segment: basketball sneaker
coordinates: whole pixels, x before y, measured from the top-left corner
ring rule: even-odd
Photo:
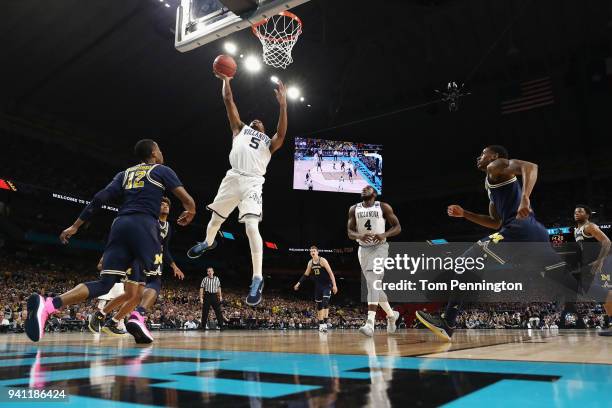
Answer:
[[[262,302],[262,293],[264,285],[263,277],[253,277],[252,282],[249,293],[245,301],[247,305],[251,306],[255,306]]]
[[[25,330],[26,334],[31,341],[37,342],[44,334],[45,325],[49,315],[56,311],[51,298],[46,299],[37,294],[32,294],[27,301],[27,317],[25,323]]]
[[[102,327],[101,326],[101,331],[112,336],[119,337],[123,337],[126,333],[126,332],[118,328],[117,323],[112,319],[108,319]]]
[[[367,337],[372,337],[374,333],[374,322],[370,320],[367,320],[365,324],[363,326],[359,328],[359,332]]]
[[[323,333],[327,333],[328,331],[327,324],[324,323],[319,325],[319,332]]]
[[[187,255],[189,258],[194,259],[199,257],[206,252],[215,249],[217,245],[217,241],[215,239],[212,244],[210,246],[205,242],[207,241],[198,242],[192,247],[188,250]]]
[[[130,317],[126,326],[127,331],[133,336],[137,344],[147,344],[152,343],[154,339],[152,335],[146,326],[144,322],[144,317],[137,311],[133,311],[130,316]]]
[[[446,321],[442,318],[433,316],[428,313],[421,311],[417,311],[416,316],[420,322],[424,325],[440,338],[446,341],[450,342],[454,329],[449,326]]]
[[[90,316],[88,324],[88,327],[91,332],[95,334],[100,333],[100,329],[104,324],[106,316],[98,310],[94,314]]]
[[[393,313],[391,316],[387,316],[387,333],[391,333],[389,334],[395,333],[397,328],[396,323],[399,318],[400,314],[398,311],[393,311]]]

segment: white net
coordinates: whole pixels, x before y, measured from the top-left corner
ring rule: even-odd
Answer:
[[[297,41],[299,36],[302,32],[302,24],[299,18],[293,14],[286,11],[273,16],[253,26],[253,32],[259,39],[263,47],[263,60],[265,64],[278,68],[284,69],[293,62],[291,53],[293,47]]]

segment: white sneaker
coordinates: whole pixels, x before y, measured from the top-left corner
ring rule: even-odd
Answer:
[[[325,324],[320,324],[319,327],[319,332],[323,333],[327,333],[327,325]]]
[[[393,311],[393,315],[391,316],[387,316],[387,333],[391,334],[396,332],[397,326],[396,328],[396,323],[399,318],[400,314],[398,311]]]
[[[363,326],[359,328],[359,332],[364,335],[368,337],[372,337],[374,333],[374,329],[373,326],[366,322]]]

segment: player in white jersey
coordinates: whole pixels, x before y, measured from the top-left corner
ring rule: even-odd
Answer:
[[[275,94],[280,107],[279,118],[275,135],[271,138],[266,135],[263,123],[256,118],[248,126],[242,122],[233,98],[230,82],[231,78],[216,74],[223,81],[222,94],[233,136],[232,147],[229,158],[231,167],[222,181],[213,203],[206,207],[213,212],[207,228],[205,241],[198,243],[189,250],[187,254],[190,258],[197,258],[207,251],[216,247],[215,237],[221,225],[235,208],[239,208],[239,222],[245,223],[246,232],[250,245],[253,269],[252,283],[245,302],[249,305],[254,306],[261,302],[263,286],[262,264],[263,252],[263,242],[257,225],[262,220],[262,189],[267,166],[273,153],[283,145],[287,128],[287,112],[286,91],[283,83],[279,81]]]
[[[400,314],[393,310],[389,304],[385,293],[381,290],[374,290],[373,281],[383,279],[383,275],[373,273],[374,258],[388,258],[388,244],[385,239],[398,235],[401,231],[401,225],[391,206],[385,202],[376,201],[377,194],[373,187],[367,185],[362,191],[361,196],[363,201],[350,207],[347,230],[349,238],[359,243],[358,257],[367,286],[368,313],[366,323],[358,330],[363,334],[369,337],[373,336],[376,311],[379,304],[387,315],[387,333],[394,333],[396,329],[396,322]],[[386,222],[392,227],[386,230]]]

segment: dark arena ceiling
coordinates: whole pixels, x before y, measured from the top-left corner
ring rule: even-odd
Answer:
[[[485,0],[413,0],[372,2],[340,0],[313,0],[293,10],[304,21],[304,31],[293,51],[294,62],[285,72],[267,68],[255,75],[240,69],[233,83],[237,104],[244,120],[260,117],[270,130],[276,125],[277,107],[269,77],[273,74],[300,88],[308,103],[290,102],[288,140],[269,165],[265,190],[267,225],[284,226],[288,218],[299,216],[307,220],[333,220],[340,232],[344,227],[347,206],[359,197],[322,192],[306,199],[303,192],[291,190],[294,136],[381,143],[385,149],[384,198],[399,204],[420,197],[450,194],[456,191],[482,191],[481,175],[473,169],[474,159],[485,144],[506,144],[513,156],[551,164],[540,173],[550,181],[580,176],[582,170],[562,165],[568,158],[602,154],[609,145],[610,92],[599,85],[610,50],[612,22],[610,1],[534,0],[489,1]],[[100,1],[59,0],[50,2],[24,0],[5,2],[0,20],[0,56],[0,107],[6,120],[20,118],[67,130],[72,138],[56,142],[93,147],[101,158],[117,168],[129,164],[133,142],[147,136],[159,141],[168,162],[196,194],[199,205],[210,201],[228,165],[230,133],[220,95],[220,81],[210,73],[214,56],[223,53],[223,39],[183,54],[174,49],[175,0],[166,8],[158,0]],[[507,84],[550,76],[556,100],[554,106],[520,115],[500,115],[500,95]],[[449,81],[464,82],[471,95],[462,99],[459,112],[449,112],[445,103],[437,101],[435,90],[444,88]],[[261,53],[261,46],[248,29],[227,37],[245,53]],[[583,110],[585,100],[589,100],[588,113]],[[611,171],[608,163],[602,171]]]

